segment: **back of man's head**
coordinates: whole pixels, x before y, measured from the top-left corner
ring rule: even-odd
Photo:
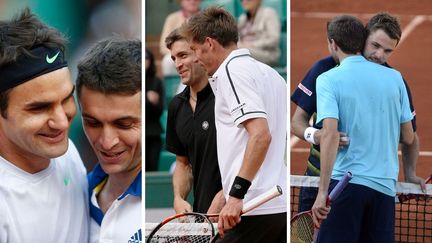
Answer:
[[[210,7],[192,16],[189,20],[186,25],[182,27],[182,34],[191,40],[199,43],[203,43],[207,37],[213,38],[219,42],[223,47],[227,47],[238,42],[238,33],[237,24],[235,18],[227,11],[220,7]]]
[[[36,77],[68,65],[64,59],[64,52],[66,43],[66,39],[60,32],[44,23],[35,15],[31,12],[29,8],[24,8],[18,15],[11,20],[6,20],[0,21],[0,112],[3,117],[7,118],[8,97],[12,88]],[[45,60],[47,54],[49,58],[54,56],[57,58]]]
[[[141,91],[141,41],[126,39],[119,37],[113,37],[97,43],[92,47],[88,51],[78,65],[77,88],[77,93],[79,98],[83,86],[92,90],[107,94],[133,95]]]
[[[397,40],[398,44],[400,40],[402,35],[402,32],[399,20],[395,17],[385,12],[380,12],[373,16],[369,21],[366,26],[366,28],[368,35],[374,32],[379,29],[383,30],[391,39]]]
[[[327,25],[327,35],[329,40],[333,40],[342,51],[346,54],[354,54],[361,53],[363,49],[366,38],[366,32],[365,28],[362,23],[359,19],[353,16],[347,15],[343,15],[334,17]]]

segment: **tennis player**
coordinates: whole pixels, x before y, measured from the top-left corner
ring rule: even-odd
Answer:
[[[0,21],[0,243],[11,243],[44,242],[50,243],[59,242],[81,243],[88,241],[88,215],[86,169],[73,143],[68,138],[68,130],[76,111],[73,95],[74,89],[69,70],[64,54],[66,41],[61,33],[45,24],[26,7],[14,19]]]
[[[219,215],[218,230],[225,242],[286,242],[286,231],[287,227],[286,216],[287,206],[286,197],[278,197],[266,203],[240,218],[240,214],[244,203],[278,184],[286,192],[287,176],[284,155],[286,140],[287,103],[286,82],[277,72],[267,65],[252,58],[248,49],[237,49],[238,33],[235,19],[223,8],[211,7],[193,16],[183,28],[183,33],[189,40],[199,62],[206,68],[210,77],[210,84],[215,95],[215,114],[217,137],[217,146],[219,166],[222,178],[222,185],[226,200],[226,204]]]
[[[176,154],[176,164],[173,176],[174,208],[177,213],[191,212],[208,213],[219,213],[225,202],[222,191],[221,178],[217,159],[216,140],[216,131],[214,119],[214,95],[209,84],[206,71],[203,66],[195,62],[195,55],[186,39],[176,29],[169,34],[165,40],[166,45],[170,52],[182,82],[186,87],[182,92],[174,97],[169,106],[167,128],[167,150]],[[192,188],[194,197],[193,209],[186,199]]]
[[[331,55],[315,63],[293,93],[290,100],[295,103],[297,107],[291,121],[291,131],[298,137],[307,141],[311,144],[311,152],[308,159],[305,175],[310,176],[319,176],[320,170],[320,135],[319,126],[315,123],[317,107],[316,106],[316,78],[322,73],[329,70],[338,64]],[[388,13],[380,12],[373,16],[366,25],[368,36],[363,51],[363,55],[370,61],[390,67],[386,62],[396,48],[400,40],[402,33],[399,21]],[[411,122],[413,126],[415,137],[413,144],[409,145],[401,144],[402,157],[405,179],[404,181],[419,184],[424,191],[425,189],[424,180],[416,175],[416,165],[419,152],[419,139],[416,132],[416,116],[408,83],[403,79],[407,90],[411,111],[414,117]],[[311,209],[319,189],[315,188],[303,187],[300,192],[299,211],[306,211]],[[340,146],[348,146],[349,140],[340,140]],[[313,128],[309,126],[309,121],[312,116],[314,120]],[[341,132],[341,137],[347,135]]]
[[[100,242],[104,241],[117,242],[138,242],[142,239],[141,226],[141,154],[141,41],[124,39],[119,37],[112,37],[98,43],[89,49],[78,65],[77,92],[82,114],[83,125],[85,133],[99,161],[97,165],[89,175],[90,211],[90,242]]]
[[[361,54],[367,33],[360,20],[352,16],[343,15],[333,18],[327,26],[328,45],[330,53],[341,65],[320,75],[317,80],[317,123],[322,124],[321,147],[321,168],[319,189],[317,198],[312,208],[315,223],[319,225],[322,220],[317,242],[394,242],[394,219],[396,184],[398,173],[398,143],[411,144],[414,138],[408,96],[401,74],[395,70],[366,60]],[[346,171],[352,171],[353,178],[343,192],[332,204],[331,212],[326,203],[330,181],[333,187]],[[350,145],[338,150],[340,136],[338,130],[347,134],[350,139]]]

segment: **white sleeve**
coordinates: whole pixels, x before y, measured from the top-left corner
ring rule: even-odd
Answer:
[[[220,86],[224,89],[223,93],[225,97],[224,97],[228,105],[230,113],[234,123],[238,126],[243,122],[249,119],[258,117],[267,118],[264,104],[260,92],[259,94],[260,89],[255,78],[249,73],[247,73],[244,67],[238,67],[235,61],[227,66],[227,70],[228,78],[223,80],[225,83]]]

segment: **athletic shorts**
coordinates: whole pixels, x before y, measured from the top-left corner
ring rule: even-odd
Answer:
[[[330,242],[335,243],[357,242],[380,243],[390,243],[394,242],[395,208],[395,201],[394,197],[389,196],[365,186],[351,183],[349,183],[336,200],[332,201],[331,210],[327,218],[322,222],[318,237],[317,242],[326,243]],[[337,180],[331,180],[331,189],[337,184]]]
[[[277,214],[262,215],[250,216],[241,216],[241,222],[232,229],[225,232],[223,239],[219,239],[215,242],[220,243],[264,243],[287,243],[287,213],[281,213]]]

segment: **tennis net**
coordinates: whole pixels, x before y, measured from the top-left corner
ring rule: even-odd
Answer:
[[[157,231],[150,241],[152,243],[181,243],[194,242],[201,243],[210,242],[211,238],[215,235],[215,230],[217,230],[217,224],[212,225],[207,223],[167,223],[164,227]],[[148,237],[153,230],[159,223],[145,223],[145,238],[147,243]]]
[[[432,242],[432,185],[428,184],[426,194],[421,191],[418,185],[407,183],[397,182],[397,196],[395,199],[395,242]],[[300,188],[305,187],[313,187],[317,188],[319,184],[319,177],[304,176],[290,175],[290,208],[291,216],[297,214]],[[407,197],[408,194],[409,199],[405,200]],[[402,199],[400,203],[399,197]]]

